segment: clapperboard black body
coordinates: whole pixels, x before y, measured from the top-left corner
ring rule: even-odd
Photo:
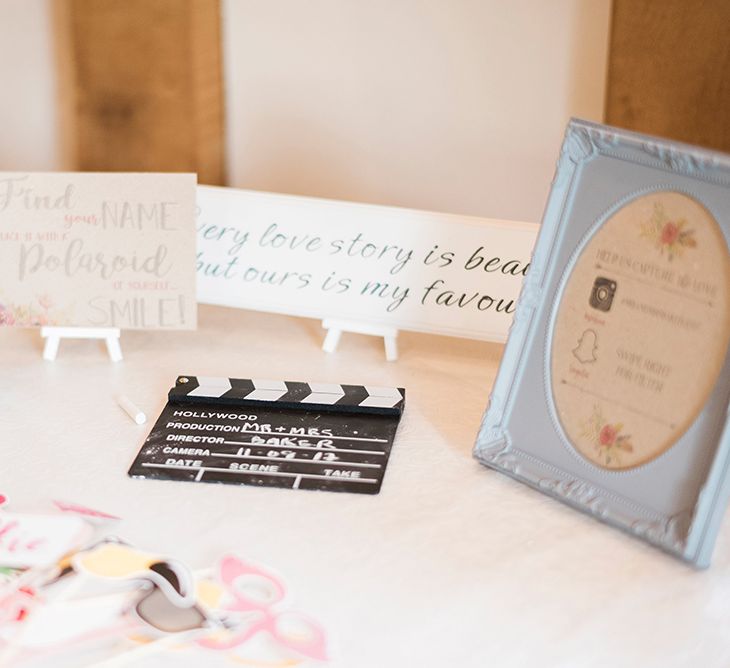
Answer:
[[[168,396],[168,401],[129,471],[129,475],[136,478],[208,482],[375,494],[379,492],[405,401],[405,390],[398,388],[186,376],[180,376]]]

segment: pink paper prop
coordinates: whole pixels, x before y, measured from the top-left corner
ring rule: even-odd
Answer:
[[[107,538],[96,544],[64,556],[61,562],[40,568],[4,570],[20,573],[0,588],[0,626],[5,644],[0,639],[0,664],[8,659],[52,657],[54,652],[108,637],[134,636],[146,628],[154,633],[149,645],[140,649],[146,654],[165,650],[171,642],[192,642],[202,650],[259,653],[261,643],[276,643],[277,650],[320,661],[327,661],[325,632],[316,622],[297,612],[273,609],[285,599],[286,589],[278,577],[235,556],[226,556],[218,563],[215,579],[204,579],[211,587],[208,603],[198,596],[192,574],[184,564],[157,554],[140,551],[114,538]],[[108,582],[111,590],[101,589],[94,595],[69,598],[69,588],[53,594],[46,586],[58,580],[48,576],[51,567],[71,578],[91,577],[91,582]],[[70,592],[78,593],[78,586],[71,582]],[[120,656],[136,654],[136,649],[123,652]]]
[[[252,619],[243,629],[237,627],[224,634],[197,640],[198,644],[209,649],[228,650],[238,647],[260,632],[267,632],[286,648],[313,659],[323,661],[327,659],[325,632],[317,623],[299,613],[291,612],[276,612],[270,609],[284,598],[285,589],[280,580],[273,575],[234,556],[226,556],[219,562],[218,577],[227,593],[219,610],[237,613],[246,613],[246,620]],[[298,626],[298,632],[292,632],[291,626]]]
[[[0,592],[0,625],[18,622],[24,620],[31,611],[37,602],[36,593],[31,587],[21,587],[17,588],[9,587],[7,592]]]
[[[90,518],[95,518],[109,520],[118,520],[122,518],[78,504],[69,503],[57,500],[53,500],[53,503],[60,511],[73,513]]]
[[[90,535],[90,526],[81,518],[76,516],[54,515],[44,515],[12,512],[3,510],[0,513],[0,566],[23,567],[46,567],[51,565],[64,554],[78,545]]]

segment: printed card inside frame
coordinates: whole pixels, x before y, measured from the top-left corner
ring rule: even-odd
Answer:
[[[529,273],[524,283],[505,352],[475,446],[476,459],[570,505],[629,532],[699,567],[707,567],[730,492],[730,429],[728,419],[730,388],[730,303],[730,157],[711,151],[575,119],[568,126]],[[688,394],[696,402],[675,419],[667,417],[678,404],[679,380],[693,365],[700,369]],[[602,414],[613,405],[624,406],[619,412],[631,416],[632,437],[627,426]],[[655,336],[657,354],[645,346],[616,345],[637,340],[643,331]],[[598,392],[595,370],[602,364],[609,370],[606,393]],[[696,349],[671,350],[689,336],[679,330],[695,331]],[[711,295],[702,306],[702,277],[712,278]],[[593,407],[582,423],[574,409]],[[650,251],[657,253],[657,262],[647,262],[643,256]],[[570,395],[570,370],[576,372],[575,388]],[[626,314],[633,308],[638,315],[632,322]],[[665,308],[669,298],[678,300],[677,306]],[[627,242],[627,233],[633,225],[636,234]]]

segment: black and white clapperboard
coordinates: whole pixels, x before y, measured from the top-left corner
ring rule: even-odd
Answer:
[[[405,401],[405,390],[398,388],[210,377],[180,376],[169,393],[167,403],[129,471],[130,476],[137,478],[208,482],[375,494],[379,492]]]

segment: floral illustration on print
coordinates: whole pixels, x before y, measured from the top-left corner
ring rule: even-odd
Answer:
[[[621,454],[633,452],[633,446],[631,442],[631,436],[623,433],[623,423],[609,423],[605,418],[602,411],[598,406],[594,406],[593,412],[589,419],[583,423],[583,436],[588,439],[593,446],[600,460],[607,466],[621,466]]]
[[[681,256],[685,248],[694,248],[698,245],[694,235],[694,230],[688,229],[687,219],[672,219],[666,215],[663,205],[657,201],[654,205],[654,211],[652,217],[641,226],[641,236],[650,239],[662,255],[666,254],[670,261],[676,257]]]
[[[37,297],[34,303],[20,305],[0,301],[0,326],[36,327],[41,326],[48,326],[57,324],[57,319],[52,313],[53,303],[48,295],[43,294]]]

